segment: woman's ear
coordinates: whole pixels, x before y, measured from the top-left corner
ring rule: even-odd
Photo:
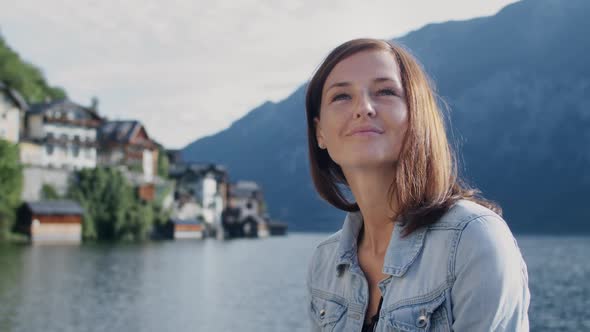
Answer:
[[[324,140],[324,139],[321,128],[319,119],[316,116],[314,119],[315,129],[316,139],[318,143],[318,147],[321,149],[325,149],[326,147]]]

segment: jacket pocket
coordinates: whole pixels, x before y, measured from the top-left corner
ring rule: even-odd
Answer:
[[[347,309],[347,305],[339,302],[335,299],[327,299],[316,295],[312,295],[310,310],[312,318],[322,331],[332,331],[334,327],[342,318]]]
[[[444,293],[433,299],[422,302],[417,302],[399,307],[389,311],[386,315],[387,325],[391,331],[417,332],[432,331],[437,331],[441,332],[450,331],[450,326],[446,314],[446,309],[443,304],[445,300]]]

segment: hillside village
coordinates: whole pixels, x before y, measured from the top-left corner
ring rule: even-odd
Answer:
[[[20,162],[23,169],[22,205],[18,209],[14,230],[25,235],[34,243],[57,242],[82,242],[85,211],[83,204],[71,199],[64,199],[79,171],[100,168],[112,168],[120,172],[132,187],[137,199],[143,202],[158,202],[166,213],[167,221],[154,226],[150,231],[150,239],[200,239],[208,237],[220,239],[246,237],[262,237],[285,234],[287,224],[271,221],[267,213],[262,190],[256,182],[246,181],[230,182],[229,173],[223,166],[209,163],[188,163],[183,161],[179,151],[167,150],[149,136],[147,129],[137,120],[110,120],[100,115],[98,109],[98,102],[94,99],[91,106],[83,106],[67,99],[53,100],[29,105],[18,91],[0,82],[0,138],[18,145]],[[56,194],[50,201],[43,193],[49,190]]]

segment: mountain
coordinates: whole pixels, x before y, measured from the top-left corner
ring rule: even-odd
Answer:
[[[516,233],[571,233],[590,232],[590,139],[590,40],[583,31],[590,31],[590,22],[583,17],[590,9],[590,2],[583,0],[524,0],[506,7],[493,16],[428,25],[395,40],[405,45],[418,57],[437,85],[439,95],[451,107],[447,115],[450,120],[449,132],[460,160],[461,173],[469,183],[481,189],[485,196],[499,203],[510,226]],[[280,103],[265,103],[234,123],[228,129],[190,144],[181,151],[186,160],[218,162],[227,166],[232,179],[249,179],[257,181],[263,186],[271,215],[288,222],[292,231],[334,231],[341,225],[343,213],[323,202],[314,191],[308,171],[304,101],[305,84]]]

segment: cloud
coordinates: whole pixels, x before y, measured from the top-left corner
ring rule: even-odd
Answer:
[[[214,133],[228,126],[251,109],[267,100],[276,101],[286,96],[309,78],[312,72],[331,48],[348,39],[365,36],[391,38],[430,22],[492,14],[514,0],[505,0],[478,2],[466,0],[446,2],[383,0],[361,2],[346,0],[311,1],[255,0],[206,2],[181,0],[76,1],[66,0],[44,1],[22,0],[18,1],[0,0],[2,31],[8,42],[25,58],[43,68],[50,82],[64,87],[75,101],[88,105],[91,96],[98,96],[101,102],[101,112],[111,118],[136,118],[144,122],[150,134],[168,147],[181,147],[199,137]]]

